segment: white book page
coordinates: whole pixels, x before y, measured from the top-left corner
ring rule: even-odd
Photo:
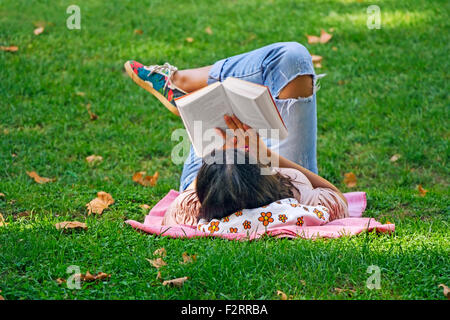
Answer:
[[[286,128],[279,114],[276,106],[267,87],[239,79],[228,77],[223,83],[229,97],[232,102],[234,112],[243,122],[256,129],[268,129],[259,131],[261,136],[266,137],[265,133],[270,134],[270,129],[278,129],[277,139],[281,140],[287,137],[288,133]]]
[[[225,80],[224,85],[227,94],[232,104],[233,113],[244,123],[257,130],[262,129],[269,129],[272,127],[261,111],[259,106],[256,100],[260,94],[265,91],[258,87],[256,91],[246,90],[241,86],[245,84],[243,80],[236,83]],[[265,136],[264,131],[260,132],[263,137]]]
[[[223,140],[219,135],[215,134],[211,135],[215,127],[226,129],[227,126],[224,120],[224,114],[232,114],[232,108],[224,89],[222,85],[216,85],[215,87],[204,94],[199,96],[185,104],[179,99],[177,103],[181,116],[196,153],[198,156],[202,157],[223,144]]]

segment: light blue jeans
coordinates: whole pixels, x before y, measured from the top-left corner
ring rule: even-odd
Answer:
[[[265,141],[268,147],[286,158],[299,164],[313,172],[317,173],[316,143],[317,137],[316,90],[316,77],[312,62],[311,56],[304,46],[295,42],[283,42],[272,44],[255,50],[218,61],[212,67],[209,73],[208,84],[218,81],[223,81],[229,76],[264,85],[268,87],[274,99],[283,120],[288,130],[288,138],[281,141],[269,140]],[[314,88],[313,95],[305,98],[289,99],[277,99],[280,92],[288,83],[300,75],[309,75],[313,76]],[[185,190],[195,178],[202,164],[202,159],[196,156],[191,144],[189,155],[185,161],[180,181],[180,191]]]

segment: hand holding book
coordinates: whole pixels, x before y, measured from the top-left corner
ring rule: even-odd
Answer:
[[[243,149],[251,154],[255,158],[264,163],[268,161],[261,161],[264,156],[264,160],[271,157],[271,152],[259,135],[256,131],[246,124],[243,123],[234,115],[224,115],[224,119],[229,129],[226,131],[220,128],[216,128],[217,133],[224,139],[223,149],[236,148]]]

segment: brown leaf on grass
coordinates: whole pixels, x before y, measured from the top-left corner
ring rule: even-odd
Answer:
[[[419,191],[419,196],[424,197],[428,191],[428,190],[423,188],[422,185],[419,184],[417,187],[418,193]]]
[[[162,258],[158,258],[156,259],[145,259],[151,264],[156,268],[157,268],[157,269],[167,265],[167,264]]]
[[[94,121],[98,119],[98,115],[97,115],[91,111],[91,105],[89,102],[87,105],[86,103],[86,108],[90,117],[91,120]]]
[[[39,27],[35,29],[34,29],[33,33],[36,35],[39,35],[43,33],[44,29],[44,27]]]
[[[19,49],[19,47],[15,46],[0,46],[0,51],[11,52],[17,52]]]
[[[187,252],[184,252],[182,255],[183,260],[182,264],[193,263],[197,259],[196,255],[194,255],[190,256]]]
[[[280,300],[288,300],[288,299],[287,295],[283,292],[279,290],[277,290],[277,294],[280,298]]]
[[[322,66],[321,64],[323,57],[318,55],[311,55],[312,59],[312,61],[314,65],[315,68],[321,68]]]
[[[332,35],[328,33],[324,30],[322,28],[320,38],[320,43],[324,44],[325,43],[329,42],[331,40],[332,36]]]
[[[0,212],[0,227],[8,225],[8,223],[6,223],[2,214]]]
[[[77,221],[64,221],[55,224],[56,229],[60,230],[64,230],[77,229],[87,230],[87,225],[84,223]]]
[[[188,37],[185,39],[188,43],[191,43],[195,40],[191,37]]]
[[[324,44],[330,41],[332,37],[332,35],[328,33],[323,29],[321,29],[321,34],[319,38],[319,36],[307,35],[307,39],[309,44],[314,44],[319,43]]]
[[[61,278],[57,278],[56,281],[59,285],[60,284],[66,283],[66,279]]]
[[[153,253],[153,255],[156,255],[154,256],[158,255],[162,257],[165,257],[167,254],[166,250],[164,249],[166,248],[160,248],[156,250]]]
[[[86,205],[88,212],[89,216],[91,214],[100,214],[112,204],[115,202],[111,195],[103,191],[101,191],[97,193],[97,198],[96,198],[92,200],[87,204]]]
[[[149,210],[151,207],[150,206],[146,204],[143,204],[139,206],[141,208],[145,210]]]
[[[6,195],[5,194],[0,192],[0,198],[6,198]]]
[[[16,215],[19,217],[27,217],[31,215],[32,214],[28,211],[24,211],[19,213]]]
[[[344,182],[347,186],[347,187],[352,188],[356,186],[357,184],[357,179],[354,173],[352,172],[348,172],[350,173],[345,173]]]
[[[167,280],[163,282],[163,286],[181,287],[182,287],[185,281],[189,279],[189,277],[181,277],[183,278],[178,278],[170,280]]]
[[[87,157],[86,156],[86,160],[88,163],[101,162],[103,159],[103,157],[98,155],[91,155]]]
[[[401,155],[399,154],[394,154],[390,159],[391,162],[396,162],[399,158],[400,160]]]
[[[450,290],[447,286],[443,284],[439,284],[438,287],[438,288],[441,287],[443,288],[443,294],[449,301],[450,299]]]
[[[135,34],[142,35],[143,34],[143,30],[141,29],[135,29],[134,32]]]
[[[156,278],[157,280],[162,281],[162,278],[161,271],[158,270]]]
[[[27,175],[34,179],[35,181],[36,182],[40,184],[44,184],[46,183],[55,181],[56,179],[53,178],[53,179],[42,177],[41,177],[34,171],[30,172],[26,171]]]
[[[93,282],[95,281],[108,279],[112,276],[109,274],[105,274],[107,273],[100,272],[96,275],[91,274],[89,271],[86,271],[86,274],[76,274],[75,277],[79,277],[80,281],[87,282]]]
[[[102,273],[104,272],[100,272],[95,276],[96,280],[103,280],[108,279],[112,276],[110,274]]]
[[[153,176],[148,176],[145,171],[141,171],[135,173],[132,178],[133,181],[142,185],[143,186],[147,187],[148,186],[155,186],[159,177],[159,173],[160,172],[156,171]]]
[[[2,300],[2,301],[6,299],[1,295],[0,296],[0,300]],[[0,290],[0,294],[2,291],[3,290]]]
[[[210,26],[209,26],[205,28],[205,32],[210,35],[214,34],[213,33],[213,32]]]

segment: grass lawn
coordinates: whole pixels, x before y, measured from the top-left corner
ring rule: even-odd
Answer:
[[[73,1],[43,1],[5,0],[0,2],[0,46],[17,45],[18,52],[0,52],[0,192],[6,195],[0,199],[0,211],[9,225],[0,228],[0,290],[4,299],[278,299],[277,289],[297,299],[445,299],[438,284],[450,285],[448,130],[449,108],[449,1],[424,0],[404,1],[274,1],[241,0],[151,1],[76,1],[81,9],[81,30],[68,30],[66,9]],[[181,120],[169,112],[152,96],[137,86],[122,71],[125,60],[134,59],[149,64],[169,62],[181,68],[209,65],[220,59],[279,41],[295,41],[305,44],[311,53],[324,56],[320,73],[327,73],[318,96],[318,149],[319,173],[346,192],[358,190],[367,192],[368,206],[365,216],[396,223],[396,232],[391,235],[364,234],[356,237],[317,241],[268,239],[252,242],[234,242],[216,239],[177,240],[138,233],[123,222],[127,219],[143,220],[146,213],[139,205],[153,205],[171,189],[178,189],[182,166],[171,163],[170,154],[177,141],[171,141],[171,131],[183,127]],[[69,289],[54,280],[68,277],[66,267],[77,264],[83,272],[105,272],[112,275],[109,281],[86,284],[79,290]],[[161,269],[162,278],[169,279],[186,276],[190,278],[182,288],[164,288],[156,278],[157,270],[146,261],[157,248],[167,249],[167,265]],[[109,192],[117,202],[100,216],[88,216],[85,206],[99,191]],[[157,187],[144,188],[130,179],[135,171],[160,172]],[[88,231],[64,233],[55,229],[54,224],[67,219],[87,222]],[[366,8],[375,3],[381,8],[382,29],[368,29]],[[306,34],[319,34],[321,29],[334,28],[332,40],[326,44],[307,45]],[[381,269],[381,289],[370,290],[366,287],[367,269],[372,264]],[[26,171],[35,171],[45,177],[56,178],[55,182],[39,185],[26,175]],[[357,188],[350,189],[342,182],[346,172],[354,172],[358,179]],[[183,252],[198,255],[195,264],[180,264]],[[91,154],[102,155],[103,162],[90,166],[84,159]],[[36,37],[33,33],[37,21],[47,22],[44,32]],[[91,122],[86,109],[87,103],[99,118]],[[422,198],[416,190],[419,184],[429,191]],[[401,156],[396,162],[389,161],[395,153]],[[208,25],[214,33],[204,32]]]

